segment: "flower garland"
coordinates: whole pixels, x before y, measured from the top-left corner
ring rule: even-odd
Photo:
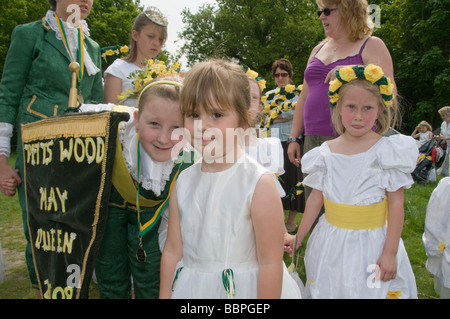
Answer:
[[[126,55],[129,51],[129,49],[127,45],[122,46],[118,45],[114,46],[113,46],[102,48],[102,52],[101,56],[104,60],[106,62],[108,61],[108,57],[112,57],[115,59],[117,58],[116,55],[119,57],[122,57]]]
[[[261,77],[257,72],[244,65],[243,68],[245,72],[249,77],[254,78],[257,82],[260,88],[261,93],[265,90],[266,86],[266,80]]]
[[[165,77],[172,76],[178,74],[178,70],[180,66],[178,62],[173,65],[168,65],[166,66],[164,61],[150,59],[143,62],[143,68],[135,72],[129,74],[128,78],[133,79],[134,92],[129,87],[126,91],[121,93],[118,97],[119,104],[123,103],[127,99],[133,97],[137,97],[142,88],[146,85],[145,84],[158,77]]]
[[[270,127],[276,118],[282,113],[290,110],[294,110],[297,102],[291,102],[294,98],[299,96],[302,90],[303,85],[296,86],[294,85],[288,85],[268,92],[268,94],[264,95],[262,99],[265,106],[263,111],[265,116],[261,124],[262,128],[267,130],[267,136],[269,136]]]
[[[342,85],[351,81],[358,79],[366,80],[379,86],[379,91],[385,105],[387,108],[393,104],[393,94],[394,86],[391,82],[390,78],[384,76],[384,73],[381,67],[371,64],[365,66],[350,66],[344,67],[336,71],[336,79],[330,82],[328,95],[330,99],[330,107],[334,108],[339,100],[339,96],[338,92]]]

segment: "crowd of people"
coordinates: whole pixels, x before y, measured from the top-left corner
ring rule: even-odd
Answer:
[[[414,138],[423,143],[431,139],[442,141],[450,139],[450,106],[439,109],[443,121],[439,135],[434,136],[428,122],[421,122],[411,137],[400,134],[386,136],[387,131],[398,123],[399,113],[392,59],[382,39],[373,36],[368,17],[366,0],[315,0],[326,38],[312,50],[305,72],[301,93],[287,101],[291,104],[270,121],[270,136],[261,138],[253,129],[269,100],[261,103],[262,89],[237,64],[221,59],[211,59],[194,65],[185,75],[154,79],[144,86],[135,97],[125,100],[126,107],[117,108],[119,93],[134,89],[130,74],[141,69],[146,60],[155,59],[166,41],[168,21],[154,6],[139,14],[130,33],[130,53],[123,59],[117,59],[102,75],[99,45],[90,38],[86,19],[94,0],[48,0],[51,7],[43,20],[19,26],[14,30],[0,85],[0,190],[5,196],[19,195],[27,244],[26,257],[31,283],[38,287],[28,234],[23,171],[23,151],[19,146],[15,168],[8,163],[14,126],[62,114],[67,110],[68,92],[73,79],[67,64],[75,60],[83,67],[77,78],[78,102],[81,113],[104,110],[128,112],[131,119],[120,124],[117,147],[124,165],[115,165],[110,202],[106,227],[95,268],[95,275],[102,298],[281,298],[417,298],[416,280],[401,237],[404,218],[404,190],[414,183],[411,174],[417,164],[418,146]],[[308,233],[305,260],[307,282],[304,287],[294,280],[283,261],[284,252],[292,254],[302,245]],[[277,88],[264,93],[266,97],[285,92],[292,83],[294,68],[288,59],[279,59],[272,64],[272,72]],[[74,24],[68,12],[68,5],[79,5],[80,19]],[[448,177],[450,143],[446,142],[446,160],[438,173]],[[286,196],[300,181],[305,187],[304,195]],[[160,216],[149,229],[141,227],[154,216]],[[448,279],[436,274],[440,286],[447,287]],[[295,223],[299,212],[303,215],[299,226]],[[450,265],[443,264],[438,267],[441,272]],[[180,142],[184,147],[173,153]],[[17,145],[21,145],[20,129]],[[184,134],[173,135],[180,129]]]

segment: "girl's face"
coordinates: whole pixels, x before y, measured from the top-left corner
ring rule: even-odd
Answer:
[[[251,110],[257,114],[258,114],[262,111],[261,96],[259,85],[253,81],[250,81],[251,98],[250,109]]]
[[[163,37],[159,26],[151,23],[143,27],[140,32],[133,30],[132,35],[133,40],[136,42],[136,46],[138,54],[138,60],[140,56],[145,59],[154,59],[160,52],[163,46]]]
[[[78,20],[82,20],[86,19],[90,12],[91,11],[94,0],[56,0],[56,12],[59,18],[66,22],[69,17],[71,21]],[[75,15],[77,15],[77,10],[72,8],[72,5],[77,5],[79,8],[79,17]]]
[[[278,67],[275,72],[274,75],[274,79],[278,87],[282,87],[288,85],[290,80],[290,77],[288,72]]]
[[[424,125],[419,125],[419,132],[424,133],[428,131],[428,127]]]
[[[234,133],[239,126],[239,119],[238,114],[234,110],[224,109],[220,108],[217,104],[213,103],[209,110],[205,110],[203,107],[199,107],[191,114],[187,114],[184,123],[185,128],[189,131],[191,139],[191,143],[198,151],[202,153],[204,160],[209,162],[214,161],[218,163],[225,163],[224,157],[229,153],[237,150],[237,144]]]
[[[379,115],[382,111],[382,108],[379,103],[379,99],[372,93],[363,87],[357,86],[352,86],[347,89],[341,98],[340,113],[342,122],[345,129],[345,134],[349,134],[355,137],[362,137],[369,133],[371,133],[375,123]]]
[[[167,161],[177,154],[172,154],[173,147],[183,139],[179,134],[172,134],[174,130],[183,126],[183,122],[178,101],[174,101],[158,97],[154,97],[146,103],[140,113],[136,111],[134,115],[135,119],[135,125],[136,129],[139,134],[140,142],[144,149],[154,161],[161,162]]]

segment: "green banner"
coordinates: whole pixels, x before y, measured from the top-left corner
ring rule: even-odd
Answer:
[[[24,178],[26,197],[28,225],[35,267],[41,292],[45,299],[77,299],[88,298],[88,293],[96,258],[104,231],[110,192],[112,170],[114,159],[118,124],[129,117],[127,113],[103,112],[101,113],[75,113],[43,120],[22,126],[22,143],[24,154]]]

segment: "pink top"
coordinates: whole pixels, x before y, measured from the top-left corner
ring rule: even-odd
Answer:
[[[330,110],[328,94],[329,83],[323,83],[328,73],[334,68],[339,65],[363,65],[362,52],[369,38],[363,43],[358,54],[353,56],[347,57],[326,65],[315,56],[306,69],[304,75],[309,88],[308,95],[305,102],[304,113],[304,123],[305,135],[332,136],[338,136],[331,121],[331,110]],[[321,49],[323,46],[316,52],[316,56]]]

